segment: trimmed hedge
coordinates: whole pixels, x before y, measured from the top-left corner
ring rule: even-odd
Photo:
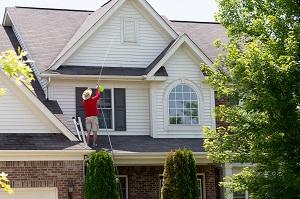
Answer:
[[[182,150],[176,150],[175,152],[171,151],[168,155],[165,162],[165,166],[163,175],[164,177],[163,181],[162,194],[162,199],[200,199],[200,194],[199,185],[197,179],[196,167],[195,160],[193,156],[192,151],[187,149]]]
[[[96,152],[92,153],[88,162],[87,173],[85,179],[84,189],[84,193],[85,199],[120,199],[119,189],[119,185],[114,167],[112,158],[111,154],[105,151]]]

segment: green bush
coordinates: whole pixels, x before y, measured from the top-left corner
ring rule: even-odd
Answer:
[[[87,173],[85,178],[84,193],[85,199],[120,199],[119,190],[119,185],[113,163],[112,157],[110,153],[103,151],[99,151],[101,152],[96,152],[92,153],[88,162]]]
[[[196,167],[195,161],[191,150],[185,149],[183,150],[177,150],[174,152],[171,151],[168,155],[165,162],[164,177],[162,191],[162,199],[199,199],[200,197],[199,185],[197,180]]]

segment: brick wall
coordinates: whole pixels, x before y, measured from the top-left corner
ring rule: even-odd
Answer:
[[[11,184],[14,188],[27,188],[50,187],[57,187],[58,191],[58,199],[68,199],[68,188],[71,182],[74,187],[72,195],[72,199],[83,199],[83,161],[9,161],[5,162],[0,162],[0,171],[6,172],[9,176]]]
[[[163,166],[141,166],[131,167],[123,166],[118,168],[119,174],[128,176],[128,199],[159,199],[159,177],[163,172]],[[206,199],[220,199],[220,193],[218,185],[220,172],[219,174],[219,168],[212,165],[208,165],[204,166],[197,166],[197,173],[205,173],[205,181]]]

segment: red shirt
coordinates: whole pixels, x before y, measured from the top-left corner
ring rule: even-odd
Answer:
[[[85,110],[85,113],[86,117],[94,116],[98,116],[99,114],[99,112],[97,106],[97,102],[100,98],[100,93],[97,88],[96,93],[97,94],[93,97],[89,99],[85,100],[82,101],[82,104]]]

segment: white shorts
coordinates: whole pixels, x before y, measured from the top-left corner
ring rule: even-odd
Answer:
[[[91,117],[86,117],[86,128],[87,132],[92,132],[90,131],[97,132],[99,128],[98,120],[98,117],[96,116],[89,116]]]

